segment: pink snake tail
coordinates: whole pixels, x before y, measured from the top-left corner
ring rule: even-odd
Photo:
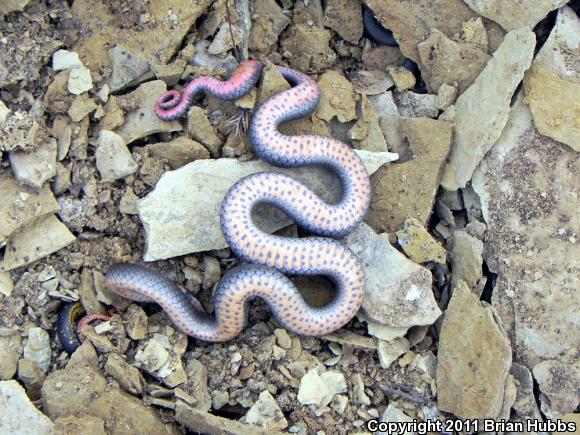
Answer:
[[[213,316],[202,311],[199,302],[161,274],[134,264],[116,264],[106,273],[106,285],[111,291],[136,301],[158,303],[182,332],[202,340],[218,342],[232,339],[245,327],[247,319],[247,302],[256,297],[265,300],[279,324],[300,335],[316,336],[327,334],[340,328],[352,319],[361,305],[365,292],[365,277],[362,264],[351,250],[332,238],[344,237],[360,223],[367,211],[370,199],[370,180],[363,163],[349,146],[333,138],[313,135],[286,136],[277,130],[282,123],[308,116],[316,109],[320,96],[316,82],[306,75],[279,65],[278,70],[293,87],[271,97],[256,110],[250,125],[250,140],[256,155],[274,165],[283,167],[324,166],[335,172],[343,183],[343,197],[335,205],[324,202],[304,185],[287,176],[268,172],[253,174],[240,180],[227,192],[222,203],[220,216],[222,232],[232,251],[247,263],[227,271],[215,290],[214,299],[215,312]],[[245,95],[258,81],[263,65],[256,61],[244,61],[229,80],[221,81],[208,77],[199,77],[191,81],[181,93],[170,91],[160,96],[154,109],[161,119],[172,120],[184,115],[196,95],[203,91],[223,100],[233,100]],[[297,239],[281,237],[263,232],[252,222],[252,210],[261,203],[278,206],[301,227],[316,236]],[[293,283],[285,275],[325,275],[333,281],[336,291],[333,300],[323,307],[312,307],[306,303]]]

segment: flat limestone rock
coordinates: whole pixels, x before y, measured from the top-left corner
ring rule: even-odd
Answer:
[[[53,214],[40,219],[31,227],[12,235],[7,241],[4,257],[0,263],[0,271],[8,271],[25,265],[47,256],[67,246],[76,240],[75,236],[71,233],[65,225]]]
[[[58,204],[48,185],[44,185],[40,190],[33,189],[19,184],[10,175],[0,175],[0,192],[2,192],[3,201],[3,205],[0,209],[0,244],[6,240],[12,233],[30,224],[40,217],[57,212],[59,208]]]
[[[565,7],[559,11],[555,26],[545,44],[536,57],[530,69],[526,74],[524,82],[524,88],[526,95],[526,101],[530,106],[533,116],[534,125],[540,133],[566,144],[576,151],[580,151],[580,63],[578,59],[580,55],[580,20],[571,8]]]
[[[422,118],[385,117],[380,121],[384,132],[388,124],[391,134],[390,149],[400,153],[402,162],[380,168],[371,178],[372,188],[374,193],[368,214],[365,221],[377,231],[394,232],[402,228],[405,220],[412,217],[426,224],[429,218],[439,185],[441,174],[451,146],[452,134],[452,125],[446,122]]]
[[[432,277],[429,271],[413,262],[391,246],[386,235],[378,235],[367,225],[363,223],[344,239],[344,243],[352,250],[363,263],[367,282],[366,293],[361,309],[368,319],[394,328],[407,329],[413,326],[433,324],[441,314],[440,310],[434,298],[431,287]]]
[[[497,418],[502,408],[506,381],[512,361],[510,342],[502,328],[496,322],[491,307],[473,294],[463,281],[454,290],[442,324],[440,336],[436,379],[439,410],[451,413],[461,419]]]
[[[568,0],[536,0],[532,3],[524,1],[484,0],[464,0],[464,2],[478,14],[499,24],[506,30],[510,31],[523,27],[533,28],[537,24],[553,10],[565,4]]]
[[[516,360],[530,369],[544,360],[560,360],[565,352],[577,345],[580,334],[578,289],[580,285],[580,248],[577,231],[580,226],[579,203],[576,191],[580,183],[580,155],[566,146],[539,134],[533,129],[530,109],[520,99],[514,106],[508,123],[501,137],[473,175],[473,188],[480,198],[483,216],[487,225],[484,250],[484,258],[490,270],[498,275],[492,298],[492,302],[509,333],[514,346]]]
[[[0,413],[0,427],[5,434],[18,435],[24,435],[33,433],[39,435],[53,435],[53,424],[49,418],[38,410],[30,400],[21,385],[16,380],[8,380],[6,381],[0,381]]]
[[[455,105],[456,109],[454,144],[440,184],[447,190],[454,190],[465,187],[480,161],[498,139],[509,117],[511,98],[531,63],[535,46],[535,34],[525,27],[507,34],[503,42],[475,81],[457,100]]]
[[[338,201],[340,194],[340,182],[331,172],[320,168],[312,168],[280,169],[261,161],[240,162],[235,159],[219,159],[215,160],[196,160],[174,171],[166,172],[161,178],[153,191],[139,202],[139,213],[145,229],[147,250],[143,258],[147,261],[169,258],[189,253],[221,249],[227,246],[220,229],[219,209],[224,196],[228,189],[241,178],[256,172],[271,171],[282,173],[293,177],[305,183],[317,194],[329,202]],[[265,206],[255,213],[256,223],[266,231],[272,232],[289,225],[292,221],[275,208]],[[395,160],[397,156],[392,153],[376,153],[357,151],[367,166],[367,170],[372,173],[385,163]]]
[[[56,140],[52,138],[42,142],[37,148],[30,152],[16,151],[10,152],[9,157],[12,169],[18,181],[35,188],[40,189],[46,181],[56,175],[56,168],[57,146]]]

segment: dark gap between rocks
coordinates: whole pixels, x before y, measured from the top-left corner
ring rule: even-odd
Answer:
[[[481,295],[480,300],[487,302],[490,304],[492,303],[492,299],[493,291],[495,287],[495,284],[497,280],[497,274],[490,271],[484,259],[482,267],[483,271],[483,276],[487,277],[487,280]]]

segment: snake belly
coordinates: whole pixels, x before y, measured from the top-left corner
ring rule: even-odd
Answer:
[[[218,342],[232,339],[245,327],[247,319],[247,302],[257,296],[267,303],[277,321],[285,328],[300,335],[317,336],[337,330],[353,318],[362,303],[365,291],[365,277],[362,265],[354,253],[331,237],[344,237],[359,224],[367,211],[370,200],[370,180],[364,164],[349,146],[333,138],[313,135],[286,136],[280,133],[278,127],[283,123],[307,116],[316,109],[320,96],[316,82],[303,73],[278,65],[280,72],[293,87],[269,98],[256,110],[250,125],[250,140],[255,153],[262,159],[279,167],[325,166],[337,174],[342,181],[343,191],[342,199],[336,204],[327,204],[300,182],[281,174],[266,172],[249,175],[232,186],[225,196],[220,211],[221,230],[232,251],[247,263],[229,270],[221,279],[214,294],[214,316],[203,312],[198,301],[161,274],[134,264],[116,264],[107,272],[105,283],[110,290],[135,301],[156,302],[165,310],[177,327],[190,336],[206,341]],[[229,80],[222,82],[206,77],[197,78],[187,86],[183,98],[172,90],[159,97],[156,112],[161,119],[170,120],[183,115],[196,93],[202,90],[222,99],[237,99],[250,90],[259,77],[263,65],[255,61],[245,61]],[[261,204],[275,205],[290,216],[299,226],[318,237],[292,239],[266,233],[259,229],[252,220],[252,209]],[[325,275],[333,281],[336,291],[334,298],[324,307],[312,307],[306,303],[295,286],[284,274],[299,275]]]

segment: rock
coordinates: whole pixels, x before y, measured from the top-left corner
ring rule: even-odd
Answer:
[[[93,87],[93,83],[91,73],[89,69],[85,65],[77,68],[71,69],[69,76],[68,83],[68,91],[75,95],[79,95],[92,89]]]
[[[541,392],[540,397],[540,401],[542,413],[549,419],[555,420],[564,414],[575,412],[580,404],[580,396],[578,393],[580,386],[580,365],[576,356],[572,355],[569,361],[565,364],[557,360],[547,360],[534,366],[533,371],[533,375],[538,383]]]
[[[289,62],[291,67],[304,72],[320,72],[327,69],[335,63],[336,55],[329,45],[331,36],[331,32],[325,29],[314,26],[309,26],[305,24],[297,24],[290,27],[281,43],[285,56],[289,58]]]
[[[104,368],[107,373],[120,384],[123,389],[132,394],[136,395],[140,395],[143,391],[144,380],[141,375],[138,369],[125,362],[122,357],[114,353],[110,353],[107,358]]]
[[[376,231],[394,232],[402,228],[404,221],[411,216],[426,224],[430,216],[444,166],[451,146],[452,130],[451,124],[445,122],[422,118],[398,118],[391,117],[380,120],[383,131],[391,130],[391,141],[387,138],[391,150],[396,149],[401,152],[402,162],[383,167],[370,177],[374,194],[366,220]],[[396,136],[391,129],[391,124],[396,130]]]
[[[222,405],[217,408],[214,405],[214,410],[226,404],[229,400],[229,396],[220,398],[214,395],[213,401],[208,389],[208,369],[198,360],[192,359],[187,363],[186,370],[188,380],[187,385],[188,385],[196,403],[194,407],[197,410],[206,412],[209,411],[213,404],[218,403],[223,400],[225,400]]]
[[[510,342],[501,327],[496,323],[491,307],[477,298],[464,283],[460,281],[454,291],[442,324],[439,345],[437,375],[436,379],[439,410],[452,413],[459,418],[467,419],[476,418],[497,418],[502,408],[506,380],[512,361]]]
[[[23,358],[18,361],[18,377],[25,385],[28,397],[33,400],[38,400],[41,396],[41,388],[46,376],[45,372],[41,370],[36,362],[30,359]]]
[[[39,259],[47,256],[67,246],[76,240],[75,236],[58,219],[54,214],[39,219],[33,226],[13,234],[6,243],[4,258],[0,262],[0,272],[11,270],[31,263]]]
[[[387,423],[408,423],[413,421],[410,417],[406,415],[400,407],[394,402],[390,402],[383,414],[380,421]],[[402,432],[397,432],[398,435],[414,435],[416,432],[407,431]],[[392,432],[380,432],[379,430],[378,434],[382,435],[386,435]]]
[[[349,122],[356,118],[356,96],[352,84],[341,73],[331,70],[324,73],[320,78],[318,82],[321,94],[320,103],[316,112],[316,116],[325,121],[329,122],[336,116],[339,122]]]
[[[360,373],[355,373],[352,378],[353,384],[353,392],[356,398],[358,403],[367,406],[371,404],[371,402],[368,396],[365,391],[365,386],[364,381]]]
[[[230,34],[230,28],[228,23],[224,23],[220,28],[217,34],[216,34],[208,48],[208,53],[212,55],[217,55],[225,53],[234,48],[232,40],[232,34],[236,46],[239,45],[243,37],[243,30],[235,24],[232,24]]]
[[[297,398],[299,402],[305,405],[315,405],[320,408],[329,404],[332,400],[334,395],[346,391],[346,381],[341,373],[329,371],[319,374],[316,369],[311,369],[301,379]]]
[[[77,96],[73,101],[67,113],[74,122],[80,122],[84,118],[97,109],[97,106],[93,99],[86,94],[82,94]]]
[[[426,39],[432,30],[437,29],[450,37],[461,32],[463,23],[478,16],[461,0],[422,0],[411,2],[403,0],[365,0],[366,5],[371,9],[384,27],[392,31],[404,55],[417,63],[421,61],[417,47],[417,43]]]
[[[420,117],[429,118],[435,118],[439,115],[438,103],[438,99],[437,95],[425,94],[420,94],[409,91],[403,92],[395,92],[395,100],[400,114],[405,117],[422,118]]]
[[[139,349],[135,356],[135,361],[139,366],[152,375],[163,381],[168,387],[172,388],[187,381],[187,376],[182,364],[181,357],[176,353],[176,349],[171,344],[166,336],[155,333],[151,339],[146,342],[145,346]]]
[[[351,139],[359,141],[358,148],[368,151],[381,152],[386,152],[388,149],[386,141],[379,124],[379,118],[375,111],[373,106],[365,95],[361,95],[360,113],[361,111],[359,118],[354,126],[350,129],[349,133]]]
[[[0,414],[0,427],[4,433],[9,433],[15,435],[24,435],[32,433],[40,435],[53,435],[53,424],[50,419],[40,412],[28,398],[23,388],[15,380],[8,380],[6,381],[0,381],[0,409],[4,410]]]
[[[207,412],[197,410],[189,406],[182,402],[177,402],[175,410],[175,418],[178,423],[182,424],[194,432],[215,435],[262,435],[279,434],[279,432],[273,432],[264,430],[253,425],[249,425],[243,424],[237,421],[213,415]]]
[[[164,122],[156,116],[153,110],[157,99],[161,94],[167,90],[166,84],[160,80],[156,80],[142,84],[134,91],[123,96],[123,100],[135,108],[125,115],[125,123],[115,132],[125,139],[126,144],[130,144],[134,141],[156,133],[168,133],[183,130],[178,121]]]
[[[580,155],[568,147],[539,134],[533,129],[530,109],[519,99],[513,106],[509,121],[499,140],[474,174],[472,186],[481,199],[482,212],[487,224],[484,258],[491,272],[498,274],[492,297],[492,302],[514,341],[515,360],[531,368],[545,360],[562,360],[561,356],[576,345],[580,330],[576,317],[580,309],[576,289],[580,287],[579,277],[575,270],[580,268],[576,230],[580,224],[578,216],[578,200],[573,192],[580,182],[576,168],[580,163]]]
[[[452,84],[457,83],[460,95],[472,85],[491,57],[486,53],[487,47],[483,48],[475,44],[463,42],[456,42],[438,30],[434,30],[427,39],[417,44],[423,68],[421,69],[422,77],[428,84],[432,91],[437,92],[444,83]]]
[[[280,431],[286,428],[289,425],[287,421],[274,398],[266,389],[265,391],[261,392],[258,401],[250,408],[245,416],[246,423],[252,424],[257,426],[261,426],[264,430],[271,431]]]
[[[281,328],[278,328],[274,330],[274,331],[277,341],[279,345],[282,349],[289,349],[291,345],[291,340],[286,330]]]
[[[431,275],[428,270],[412,262],[390,245],[387,237],[377,235],[368,225],[362,224],[344,239],[345,243],[358,257],[364,266],[367,284],[365,297],[362,306],[363,312],[372,320],[393,327],[406,329],[418,325],[431,325],[441,314],[431,290]]]
[[[52,68],[56,71],[78,68],[84,66],[77,53],[62,49],[60,49],[53,54],[52,59]]]
[[[142,340],[146,338],[147,331],[148,327],[148,319],[147,315],[144,310],[139,305],[131,304],[126,311],[125,318],[125,328],[129,337],[134,340]]]
[[[327,3],[324,12],[324,17],[323,22],[324,26],[332,29],[337,32],[340,37],[351,44],[357,45],[360,39],[363,35],[364,28],[362,18],[362,11],[359,3],[348,0],[341,0]]]
[[[139,198],[135,194],[131,188],[128,185],[119,203],[119,209],[121,213],[134,215],[139,213],[138,208],[138,202]]]
[[[394,82],[390,75],[381,70],[374,70],[370,71],[362,70],[355,72],[349,76],[351,84],[357,93],[367,95],[378,95],[383,93],[394,86]]]
[[[69,416],[57,418],[54,422],[54,427],[55,435],[68,435],[72,434],[79,435],[106,435],[104,423],[105,423],[103,419],[89,415],[83,415],[79,417]]]
[[[410,347],[409,341],[406,338],[402,337],[388,341],[380,340],[377,348],[377,352],[379,357],[379,361],[382,368],[385,369],[389,368],[395,360],[408,351]]]
[[[112,131],[123,125],[125,120],[125,115],[123,109],[119,106],[118,100],[116,96],[111,96],[108,102],[105,107],[105,114],[101,121],[101,128],[104,130],[110,130]]]
[[[262,54],[267,54],[276,44],[281,33],[290,23],[290,19],[285,15],[280,7],[274,0],[259,0],[250,3],[250,12],[252,15],[252,23],[249,38],[249,48]]]
[[[0,176],[0,190],[5,201],[5,205],[0,208],[0,245],[13,233],[40,218],[58,211],[59,207],[49,187],[46,185],[39,190],[23,186],[15,181],[13,177],[9,176]]]
[[[223,141],[217,136],[213,127],[210,123],[205,113],[205,110],[197,106],[193,106],[189,109],[187,121],[187,127],[188,133],[194,140],[198,141],[206,147],[213,156],[218,156]]]
[[[526,95],[526,101],[529,105],[532,112],[534,125],[538,132],[568,145],[576,151],[580,151],[580,84],[580,66],[577,61],[580,54],[580,20],[571,8],[565,7],[559,11],[555,26],[546,42],[536,57],[524,80],[524,88]]]
[[[482,265],[483,261],[482,257],[484,246],[480,240],[470,235],[463,231],[455,231],[453,234],[453,247],[451,253],[452,274],[451,279],[451,289],[455,288],[460,281],[464,281],[469,289],[474,289],[482,276]]]
[[[186,66],[187,62],[183,59],[178,59],[171,63],[172,64],[164,65],[162,64],[154,65],[152,69],[158,79],[162,80],[169,86],[173,86],[177,84],[181,78]]]
[[[502,43],[484,69],[475,81],[457,100],[456,105],[455,133],[454,142],[449,161],[446,166],[441,183],[446,190],[455,190],[466,185],[480,161],[498,139],[509,117],[511,98],[531,62],[535,45],[535,36],[529,29],[523,28],[508,33]]]
[[[437,106],[440,110],[444,110],[453,104],[454,104],[457,96],[457,86],[448,85],[447,83],[443,83],[439,88],[437,99],[438,103]]]
[[[0,294],[7,297],[11,296],[14,286],[10,276],[10,272],[0,272]],[[0,379],[2,379],[2,377],[0,374]]]
[[[447,253],[444,247],[431,236],[424,227],[423,223],[414,218],[406,219],[404,229],[396,232],[399,245],[410,259],[417,263],[422,264],[429,262],[434,262],[445,265],[446,263]]]
[[[8,117],[11,113],[11,112],[2,100],[0,100],[0,127],[3,127]]]
[[[51,357],[50,338],[47,332],[41,328],[35,327],[28,330],[28,342],[24,345],[23,354],[25,358],[35,361],[41,370],[46,373],[50,367]]]
[[[398,91],[401,92],[410,89],[414,87],[416,83],[416,79],[412,72],[406,68],[402,67],[389,67],[388,71]]]
[[[108,432],[115,433],[170,434],[178,434],[177,430],[172,425],[163,423],[152,408],[145,406],[140,399],[135,398],[124,392],[113,383],[108,383],[96,367],[82,358],[78,357],[71,360],[65,369],[50,373],[42,388],[42,397],[44,409],[52,420],[69,415],[89,415],[102,419]],[[74,355],[76,356],[83,346]]]
[[[11,166],[17,180],[29,186],[40,189],[44,183],[56,174],[56,163],[57,147],[56,140],[51,139],[41,143],[36,149],[30,152],[14,151],[10,152],[9,157]]]
[[[43,121],[30,115],[29,113],[18,111],[12,114],[4,112],[6,118],[0,127],[0,151],[34,151],[37,147],[50,140],[49,132]]]
[[[127,147],[123,137],[111,131],[105,130],[101,130],[97,148],[95,152],[96,161],[96,165],[103,181],[109,182],[121,179],[138,171],[138,166]]]
[[[534,393],[534,382],[531,373],[526,367],[515,362],[513,362],[510,370],[510,374],[515,380],[518,386],[516,394],[516,398],[512,406],[513,411],[515,415],[513,419],[519,421],[531,420],[535,419],[541,421],[543,418],[539,410]]]
[[[501,25],[505,30],[509,31],[524,27],[533,28],[551,11],[560,7],[566,3],[566,0],[543,0],[534,2],[533,7],[525,2],[511,2],[507,3],[500,0],[464,0],[466,4],[478,14],[484,17],[494,21]]]
[[[200,159],[209,159],[210,155],[207,149],[201,144],[186,137],[181,136],[174,140],[169,142],[161,142],[149,145],[146,146],[146,149],[156,156],[167,160],[172,169],[176,169],[192,161]]]
[[[21,338],[19,334],[16,333],[5,336],[0,335],[0,381],[11,379],[16,372],[21,350]]]
[[[227,248],[219,223],[219,208],[225,194],[234,183],[245,176],[256,172],[273,171],[288,174],[305,183],[326,200],[331,202],[339,198],[340,190],[339,180],[327,170],[315,168],[301,168],[289,170],[274,167],[262,161],[241,162],[234,159],[220,159],[216,160],[196,160],[174,171],[166,172],[161,178],[153,191],[139,202],[140,218],[145,227],[147,248],[144,258],[148,261],[164,258],[168,258],[188,253]],[[292,222],[279,211],[265,207],[257,213],[258,225],[268,231],[275,231],[288,225]],[[384,163],[393,160],[394,155],[390,153],[374,153],[358,151],[371,173]]]
[[[30,0],[7,0],[0,5],[0,17],[4,18],[4,16],[16,11],[23,11],[28,4]]]

